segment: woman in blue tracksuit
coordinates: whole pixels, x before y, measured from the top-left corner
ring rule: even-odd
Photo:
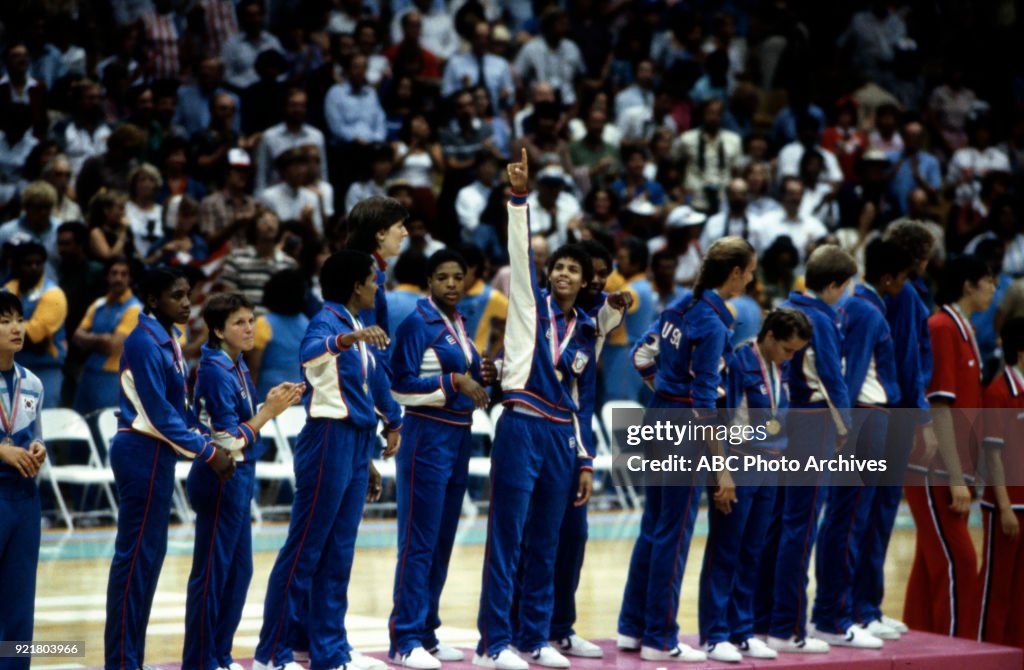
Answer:
[[[370,482],[372,454],[376,443],[377,413],[385,418],[386,459],[398,452],[401,411],[391,396],[386,373],[370,347],[385,349],[390,341],[381,326],[364,327],[356,313],[374,306],[377,289],[372,257],[357,251],[340,251],[328,258],[319,273],[326,303],[312,320],[300,346],[306,387],[304,399],[308,417],[294,448],[296,489],[288,535],[270,574],[264,605],[264,619],[254,657],[254,670],[265,670],[293,662],[292,643],[294,610],[300,599],[308,598],[309,614],[307,621],[311,670],[324,670],[345,666],[359,670],[384,664],[354,652],[347,640],[344,624],[348,588],[357,533]]]
[[[266,449],[258,433],[266,423],[300,400],[304,389],[302,383],[283,383],[269,391],[261,408],[256,412],[259,399],[242,355],[254,347],[254,317],[252,304],[239,293],[215,294],[204,306],[203,315],[209,334],[208,342],[202,348],[194,394],[196,411],[200,422],[212,436],[215,444],[230,452],[236,463],[235,476],[226,482],[221,481],[205,462],[194,460],[187,482],[189,498],[197,517],[192,569],[187,589],[185,638],[182,668],[186,670],[234,669],[231,651],[234,635],[240,620],[253,570],[250,507],[255,485],[255,465]]]
[[[161,267],[149,271],[144,279],[141,294],[146,311],[140,315],[138,325],[124,341],[120,367],[121,392],[118,431],[108,453],[118,491],[119,503],[115,549],[108,582],[105,639],[105,670],[137,670],[143,666],[146,626],[166,548],[170,509],[175,477],[175,462],[179,456],[205,461],[222,481],[231,477],[235,466],[230,454],[194,428],[186,397],[187,367],[180,348],[177,324],[186,324],[190,313],[189,284],[183,276],[171,268]]]
[[[464,295],[465,261],[458,253],[443,249],[429,257],[426,267],[430,296],[417,301],[415,311],[398,326],[392,360],[392,396],[406,408],[402,431],[404,447],[397,456],[398,556],[394,584],[393,610],[389,622],[392,661],[404,667],[428,670],[441,668],[441,661],[462,661],[462,652],[439,642],[435,633],[440,623],[438,607],[467,484],[474,408],[485,408],[490,400],[484,388],[497,378],[494,364],[483,362],[455,306]]]
[[[742,656],[764,659],[777,658],[777,653],[754,635],[754,599],[757,588],[763,545],[774,511],[776,484],[774,474],[743,469],[737,477],[736,501],[729,515],[714,507],[709,510],[709,533],[700,579],[699,618],[701,640],[712,660],[738,661]],[[812,327],[806,316],[796,310],[778,309],[767,316],[756,339],[740,344],[729,367],[726,404],[739,425],[764,426],[766,436],[729,449],[730,456],[756,456],[772,460],[785,449],[784,412],[788,405],[786,382],[789,361],[812,337]]]
[[[0,618],[0,640],[32,640],[37,563],[39,558],[41,517],[39,497],[35,477],[47,456],[41,439],[40,414],[44,389],[39,378],[13,360],[24,344],[26,327],[20,300],[12,293],[0,291],[0,576],[0,602],[4,603]],[[12,670],[29,670],[30,657],[3,660],[0,667]]]
[[[687,410],[693,423],[714,422],[724,373],[731,350],[729,329],[734,320],[724,302],[743,293],[756,267],[756,256],[749,244],[740,238],[726,236],[709,247],[689,304],[664,310],[659,320],[660,353],[650,408]],[[701,489],[688,479],[675,481],[651,481],[647,488],[640,535],[634,547],[618,625],[620,650],[640,650],[642,659],[668,662],[705,660],[706,655],[679,642],[677,620],[680,588]],[[727,512],[735,496],[731,478],[726,471],[719,476],[719,487],[713,497],[716,506]],[[682,447],[691,451],[704,446],[693,442]],[[665,418],[681,420],[677,415]]]

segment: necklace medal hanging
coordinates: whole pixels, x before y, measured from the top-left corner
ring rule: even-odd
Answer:
[[[15,425],[19,404],[20,406],[21,380],[20,375],[15,371],[14,391],[9,414],[5,405],[6,398],[0,398],[0,420],[4,433],[4,441],[10,442],[15,429]]]
[[[765,424],[765,428],[768,433],[773,436],[778,435],[782,430],[781,422],[777,417],[778,406],[781,400],[781,382],[778,378],[778,373],[776,367],[772,364],[771,369],[767,366],[756,342],[754,342],[753,347],[759,364],[760,370],[769,398],[771,416]]]
[[[471,370],[473,355],[472,344],[467,335],[461,318],[457,312],[454,324],[442,310],[438,308],[432,297],[427,297],[432,306],[433,306],[440,316],[447,331],[459,346],[465,359],[467,367],[467,371]]]
[[[547,295],[547,302],[548,312],[550,319],[550,338],[552,361],[556,378],[560,384],[564,378],[563,373],[558,369],[558,365],[564,352],[572,338],[576,325],[576,316],[574,311],[571,320],[567,320],[564,337],[559,341],[557,330],[557,324],[554,317],[552,302],[550,295]]]

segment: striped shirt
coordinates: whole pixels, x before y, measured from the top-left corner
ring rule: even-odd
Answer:
[[[233,252],[225,263],[220,279],[227,289],[239,291],[256,306],[255,312],[258,316],[266,313],[266,309],[262,306],[263,288],[271,276],[282,270],[298,268],[296,261],[277,248],[270,259],[258,256],[254,247],[248,246]]]
[[[143,21],[149,69],[150,79],[177,79],[180,72],[179,35],[173,12],[162,14],[152,12],[143,16]]]
[[[234,0],[202,0],[206,22],[205,46],[207,55],[219,57],[222,47],[230,37],[237,33],[239,29],[237,23],[234,4]]]

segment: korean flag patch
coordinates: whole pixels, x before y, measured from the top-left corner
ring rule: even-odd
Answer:
[[[578,351],[573,360],[571,368],[574,374],[580,375],[586,367],[589,361],[589,355],[582,351]]]

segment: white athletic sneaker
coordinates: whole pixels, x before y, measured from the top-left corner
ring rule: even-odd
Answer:
[[[812,637],[808,637],[800,639],[795,636],[787,639],[774,637],[769,635],[767,638],[766,643],[769,648],[780,653],[828,653],[830,649],[829,644],[823,640]]]
[[[350,660],[347,665],[350,670],[388,670],[387,666],[384,662],[352,650],[350,653]]]
[[[432,655],[421,646],[413,648],[409,653],[404,654],[394,653],[389,655],[389,659],[392,664],[416,670],[439,670],[441,667],[441,661]]]
[[[815,630],[814,635],[832,646],[838,646],[862,649],[881,649],[883,645],[883,641],[871,634],[865,628],[854,625],[849,627],[846,632],[837,634],[829,633],[819,630]]]
[[[673,650],[666,651],[646,646],[642,646],[640,653],[642,660],[670,662],[701,662],[707,660],[707,655],[702,651],[696,650],[683,643],[677,643],[677,645]]]
[[[743,656],[758,659],[776,659],[779,653],[772,649],[761,639],[757,637],[751,637],[736,645],[737,648]]]
[[[857,626],[872,635],[882,640],[900,640],[901,634],[895,629],[877,620],[871,622],[865,626]]]
[[[263,663],[258,661],[254,659],[252,665],[252,670],[277,670],[279,669],[283,670],[284,666],[278,666],[271,663]]]
[[[894,618],[882,614],[881,623],[895,630],[901,634],[909,632],[909,627],[903,622]]]
[[[529,664],[518,656],[510,649],[506,648],[494,656],[475,654],[471,664],[480,667],[489,668],[493,668],[497,670],[529,670]]]
[[[293,661],[288,663],[283,666],[281,670],[307,670],[297,662],[293,660]]]
[[[552,641],[551,644],[557,647],[561,653],[568,656],[572,656],[590,658],[599,658],[603,657],[603,650],[597,645],[575,634],[570,635],[570,636],[557,641]]]
[[[443,662],[458,662],[464,660],[464,653],[460,650],[452,646],[439,643],[438,645],[427,651],[436,659]]]
[[[633,652],[641,650],[641,639],[639,638],[626,635],[620,633],[617,637],[617,647],[619,651]]]
[[[548,644],[530,652],[519,651],[519,656],[528,663],[545,667],[563,669],[571,667],[568,659]]]
[[[706,646],[707,659],[721,662],[736,663],[742,661],[743,656],[737,648],[729,642],[725,641],[717,643],[708,643]]]

